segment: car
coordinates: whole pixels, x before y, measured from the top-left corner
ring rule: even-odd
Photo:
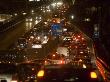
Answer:
[[[19,78],[20,82],[34,82],[36,79],[36,73],[37,73],[40,68],[41,70],[41,65],[39,63],[31,62],[26,63],[28,62],[23,62],[25,63],[20,63],[18,66],[18,70]]]
[[[27,47],[27,40],[24,38],[19,38],[16,44],[16,47],[19,49],[23,49]]]
[[[57,53],[62,54],[65,56],[69,56],[69,49],[66,47],[60,47],[60,45],[57,49]]]
[[[19,82],[17,70],[17,66],[15,64],[11,63],[0,63],[0,82]]]
[[[89,68],[81,68],[81,67],[77,65],[77,66],[73,64],[64,64],[60,65],[51,65],[43,66],[45,67],[40,70],[39,71],[37,74],[37,82],[104,82],[102,78],[102,77],[95,68],[87,67]]]
[[[42,48],[42,46],[41,41],[34,41],[32,44],[32,48]]]
[[[59,54],[55,53],[54,54],[50,54],[46,56],[44,64],[46,65],[51,64],[64,64],[65,62],[65,56],[63,54]]]

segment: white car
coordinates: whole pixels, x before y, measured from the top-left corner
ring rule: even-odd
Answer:
[[[32,43],[32,48],[42,48],[42,46],[41,41],[36,41]]]
[[[69,51],[67,47],[58,47],[57,50],[58,55],[59,54],[63,54],[65,56],[69,56]]]

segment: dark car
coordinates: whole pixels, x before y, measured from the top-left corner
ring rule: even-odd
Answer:
[[[0,63],[0,82],[19,82],[17,70],[17,66],[15,64],[9,63]]]
[[[37,82],[103,82],[103,81],[102,77],[99,73],[95,68],[90,68],[92,67],[88,68],[81,68],[81,67],[70,64],[66,64],[68,65],[52,65],[46,66],[38,72],[37,77]]]
[[[37,63],[31,62],[29,63],[22,63],[18,65],[18,69],[19,79],[21,82],[34,82],[36,79],[36,73],[37,73],[40,68],[41,70],[41,65]]]

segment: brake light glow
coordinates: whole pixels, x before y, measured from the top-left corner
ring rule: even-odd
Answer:
[[[44,70],[40,70],[37,75],[37,77],[43,77],[44,75]]]
[[[64,64],[64,61],[62,60],[61,59],[60,64]]]
[[[97,74],[95,72],[91,72],[90,74],[91,78],[97,78]]]

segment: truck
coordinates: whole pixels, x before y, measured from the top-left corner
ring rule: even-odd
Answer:
[[[70,56],[69,55],[69,51],[67,47],[58,47],[57,49],[57,53],[60,54],[64,55],[66,57]]]

